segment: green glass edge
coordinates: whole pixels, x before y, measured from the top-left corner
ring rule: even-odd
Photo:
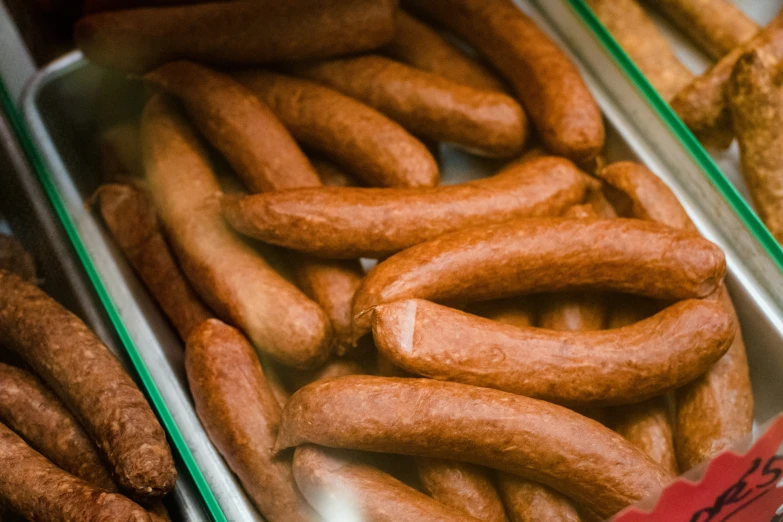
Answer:
[[[742,196],[723,173],[706,150],[647,79],[589,7],[584,0],[565,0],[577,16],[598,39],[604,48],[620,67],[636,88],[654,109],[666,125],[685,146],[687,151],[705,173],[712,184],[723,197],[783,273],[783,249]]]
[[[118,312],[93,264],[73,222],[68,214],[45,165],[31,139],[26,126],[13,103],[5,84],[0,77],[0,104],[4,109],[28,159],[51,202],[80,260],[124,346],[147,392],[179,455],[189,472],[211,517],[217,522],[228,522],[214,494],[205,479],[158,389],[120,317]]]

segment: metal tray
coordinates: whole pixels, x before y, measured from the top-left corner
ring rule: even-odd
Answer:
[[[95,169],[93,140],[96,126],[98,86],[109,73],[86,63],[76,51],[51,64],[39,73],[26,89],[21,108],[37,155],[40,179],[55,207],[127,350],[213,517],[217,520],[261,520],[237,482],[207,438],[193,410],[182,369],[182,345],[98,221],[83,205],[101,179]],[[516,2],[562,45],[559,30],[569,33],[571,45],[591,45],[591,49],[579,49],[573,55],[606,115],[608,135],[607,152],[610,160],[629,159],[646,163],[673,188],[704,235],[724,247],[730,271],[728,282],[744,328],[756,397],[755,419],[761,423],[783,409],[783,388],[779,375],[783,360],[783,275],[760,241],[700,170],[700,166],[638,93],[624,74],[596,42],[590,32],[564,0]],[[484,176],[498,167],[498,163],[474,158],[445,147],[441,150],[445,183]],[[584,41],[575,44],[572,38],[577,32]],[[126,102],[129,98],[117,98],[118,105]]]
[[[120,344],[104,310],[72,249],[68,238],[29,166],[4,111],[0,110],[0,184],[3,188],[0,204],[0,232],[15,234],[35,257],[42,288],[50,295],[85,321],[117,356],[130,371],[135,374],[124,350],[117,349]],[[194,485],[187,473],[183,473],[183,466],[178,462],[179,479],[173,493],[166,503],[174,521],[199,522],[208,519]]]

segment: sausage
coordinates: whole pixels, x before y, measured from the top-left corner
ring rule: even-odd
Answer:
[[[541,301],[538,317],[538,327],[562,331],[585,331],[600,330],[605,327],[607,312],[606,297],[600,293],[570,293],[549,294]],[[599,217],[597,213],[588,205],[577,205],[568,210],[563,216],[580,219]]]
[[[378,55],[365,55],[291,66],[291,70],[297,75],[325,84],[347,95],[361,100],[402,125],[416,135],[436,141],[452,143],[483,155],[508,158],[521,153],[529,133],[527,118],[521,106],[512,98],[502,93],[477,89],[454,82],[437,74],[414,68]]]
[[[720,148],[727,148],[733,140],[733,134],[731,112],[727,102],[725,92],[733,70],[740,57],[748,51],[761,50],[768,53],[777,61],[783,59],[783,13],[780,13],[763,29],[755,37],[728,53],[710,69],[675,96],[671,101],[672,108],[684,122],[704,144]]]
[[[287,365],[305,368],[318,366],[328,358],[332,334],[330,322],[322,310],[269,266],[257,252],[231,232],[219,214],[219,186],[204,152],[188,124],[170,101],[160,95],[148,101],[142,120],[142,138],[146,173],[152,197],[184,272],[195,289],[217,314],[243,330],[258,349]]]
[[[271,391],[277,402],[282,409],[290,397],[290,393],[283,383],[278,369],[274,367],[274,362],[266,358],[262,360],[262,365],[264,376]]]
[[[315,516],[295,486],[290,460],[274,457],[271,451],[275,441],[281,414],[280,406],[268,385],[257,357],[247,340],[236,330],[215,319],[210,319],[198,327],[188,340],[185,355],[185,365],[188,381],[198,415],[211,440],[240,481],[253,502],[266,519],[277,521],[312,521]]]
[[[244,71],[235,74],[235,78],[263,102],[267,104],[298,141],[327,155],[355,176],[371,186],[394,187],[425,187],[437,185],[439,180],[438,165],[427,147],[398,124],[369,106],[329,88],[313,82],[285,75],[262,71]]]
[[[733,339],[735,329],[730,316],[720,303],[700,300],[684,300],[673,305],[651,318],[621,329],[587,332],[564,332],[535,328],[518,328],[501,324],[423,300],[410,299],[377,306],[373,312],[373,336],[378,350],[396,366],[418,375],[486,387],[573,406],[595,406],[634,403],[674,389],[692,381],[707,371],[728,349]]]
[[[729,99],[733,117],[734,129],[739,142],[742,171],[759,216],[778,241],[783,243],[783,200],[780,195],[783,191],[783,183],[779,174],[783,165],[783,134],[780,130],[779,123],[783,114],[783,95],[775,79],[778,62],[771,54],[761,51],[744,54],[736,64],[729,87]]]
[[[647,5],[658,11],[679,29],[689,36],[694,44],[715,60],[719,60],[728,53],[750,39],[758,32],[759,28],[741,9],[728,0],[646,0]]]
[[[319,186],[321,181],[314,169],[289,133],[272,111],[248,90],[228,76],[191,62],[179,61],[169,63],[146,74],[145,80],[180,98],[196,126],[219,151],[223,154],[251,192],[258,192],[291,188]]]
[[[546,157],[508,167],[495,176],[462,184],[415,190],[411,189],[334,188],[308,189],[243,197],[226,195],[223,200],[223,214],[232,227],[244,234],[292,249],[330,258],[384,257],[411,246],[468,226],[506,221],[514,217],[551,216],[580,201],[584,194],[587,177],[566,159]]]
[[[143,508],[123,496],[97,488],[62,470],[31,448],[20,438],[4,425],[0,424],[0,502],[30,520],[54,520],[66,522],[96,522],[108,520],[120,522],[152,522],[149,516]]]
[[[248,91],[229,77],[188,62],[174,62],[166,65],[146,75],[147,79],[155,82],[183,98],[189,111],[201,129],[226,156],[253,192],[320,186],[322,181],[287,131],[268,108]],[[296,277],[303,292],[323,308],[337,334],[338,352],[342,354],[350,343],[350,302],[363,274],[357,263],[321,263],[311,259],[297,258],[292,262],[296,267]]]
[[[445,522],[474,522],[478,520],[433,500],[389,475],[371,466],[358,462],[353,455],[347,452],[310,445],[304,445],[296,449],[293,467],[297,485],[316,510],[328,520],[348,520],[353,519],[371,522],[422,521]]]
[[[680,470],[687,470],[729,448],[752,432],[754,402],[745,347],[739,328],[734,342],[728,352],[704,375],[676,392],[675,447]],[[740,325],[735,310],[724,284],[718,291],[717,299],[730,314],[735,324]]]
[[[496,321],[504,324],[521,327],[532,326],[534,322],[535,312],[538,303],[533,302],[530,298],[512,298],[472,303],[465,309],[468,313]]]
[[[729,351],[703,376],[678,391],[676,395],[675,448],[680,469],[687,470],[717,453],[729,447],[752,431],[753,413],[753,397],[745,348],[735,310],[725,286],[721,284],[716,297],[733,319],[737,332]],[[662,221],[672,226],[695,230],[694,226],[674,195],[663,182],[647,169],[639,165],[625,162],[611,165],[599,173],[603,180],[633,203],[628,206],[633,214],[641,218]]]
[[[305,256],[297,256],[293,261],[295,278],[300,289],[311,299],[319,304],[330,320],[334,331],[334,344],[336,356],[345,356],[352,348],[352,300],[364,276],[364,272],[358,261],[338,260],[324,260],[312,258]]]
[[[671,478],[663,469],[619,436],[596,422],[556,405],[495,390],[427,379],[404,379],[368,376],[350,376],[314,383],[298,391],[284,408],[276,449],[280,450],[306,443],[342,448],[395,453],[465,461],[516,474],[552,487],[606,517],[663,487]]]
[[[436,74],[454,82],[478,89],[506,93],[505,83],[480,62],[472,58],[433,29],[401,9],[397,13],[397,29],[394,39],[380,50],[384,55],[422,70]]]
[[[210,312],[197,296],[185,278],[177,264],[161,230],[156,213],[148,196],[143,190],[130,185],[114,184],[106,184],[99,187],[94,199],[105,224],[128,260],[156,301],[173,324],[184,342],[196,326],[211,316]]]
[[[326,159],[319,157],[309,157],[310,161],[318,174],[322,184],[326,186],[341,187],[345,187],[356,186],[357,184],[353,178],[334,163]]]
[[[633,162],[624,161],[614,163],[600,170],[597,174],[603,183],[602,190],[606,197],[617,211],[620,216],[658,222],[674,228],[696,233],[696,228],[675,195],[661,179],[644,166]]]
[[[286,377],[291,389],[297,390],[311,383],[319,380],[344,376],[349,375],[357,375],[369,373],[358,362],[350,360],[336,358],[329,361],[320,368],[313,371],[289,371]]]
[[[4,270],[15,274],[25,280],[31,283],[36,283],[38,280],[35,261],[31,255],[17,239],[11,236],[0,233],[0,270]]]
[[[141,156],[139,134],[139,127],[137,121],[119,123],[101,133],[99,141],[100,161],[100,169],[104,183],[128,183],[137,181],[143,174],[143,167],[141,163]]]
[[[427,19],[433,20],[467,41],[488,59],[513,87],[522,102],[546,148],[555,154],[565,156],[577,162],[589,160],[600,152],[604,143],[604,128],[600,109],[571,60],[548,36],[510,0],[404,0],[403,6]]]
[[[615,407],[610,410],[608,426],[645,452],[649,456],[667,470],[671,475],[678,475],[678,468],[674,448],[672,427],[669,419],[667,403],[663,397],[657,397],[635,404]]]
[[[479,520],[494,522],[507,522],[506,514],[498,492],[486,470],[475,465],[454,461],[423,457],[417,457],[415,461],[418,476],[425,492],[434,499],[441,503],[454,508]]]
[[[563,495],[549,488],[507,473],[499,473],[498,478],[498,487],[511,522],[553,521],[564,522],[581,522],[582,520],[573,504]]]
[[[84,323],[36,287],[9,273],[0,271],[0,344],[25,361],[59,397],[76,416],[108,461],[115,479],[120,486],[138,498],[151,500],[163,496],[175,486],[176,474],[172,455],[163,430],[143,395],[118,361]]]
[[[640,403],[612,408],[609,412],[607,425],[639,448],[673,475],[678,475],[678,470],[673,439],[673,431],[669,416],[668,406],[664,397],[655,397]],[[658,311],[660,307],[656,302],[635,296],[616,296],[609,324],[609,328],[618,328],[634,324],[649,317]]]
[[[142,73],[170,61],[182,59],[221,64],[259,64],[268,62],[323,58],[373,49],[390,42],[395,32],[396,1],[390,0],[341,0],[337,1],[301,0],[294,2],[280,2],[272,0],[240,0],[169,7],[135,9],[90,15],[77,22],[74,28],[75,41],[87,58],[99,65],[137,73]]]
[[[78,422],[59,400],[56,395],[33,375],[22,369],[0,363],[0,421],[21,436],[34,448],[59,467],[91,484],[108,491],[116,491],[116,487],[102,461],[97,449]]]
[[[662,35],[655,23],[635,0],[586,0],[596,15],[653,86],[665,100],[669,100],[693,80],[694,74],[680,62],[668,40]]]
[[[367,312],[376,305],[413,297],[441,302],[490,300],[522,294],[580,290],[601,290],[644,295],[661,299],[682,299],[707,296],[717,288],[725,273],[725,257],[717,246],[692,233],[681,232],[659,224],[630,219],[606,220],[557,218],[518,219],[502,224],[469,228],[414,246],[382,262],[369,272],[356,294],[353,306],[355,339],[369,331],[370,316]]]

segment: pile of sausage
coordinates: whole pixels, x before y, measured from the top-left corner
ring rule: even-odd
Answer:
[[[13,238],[0,235],[0,410],[0,518],[21,515],[27,521],[107,521],[160,522],[170,520],[160,499],[174,488],[176,473],[172,455],[163,430],[143,395],[114,356],[82,322],[38,288],[32,259]]]
[[[739,144],[741,169],[759,216],[779,242],[783,243],[783,132],[780,125],[783,120],[783,91],[778,76],[783,55],[783,12],[762,29],[729,0],[641,0],[659,12],[687,35],[715,64],[698,78],[678,60],[669,44],[637,0],[586,0],[597,15],[653,85],[703,144],[719,150],[728,148],[736,137]]]
[[[723,284],[726,266],[722,250],[701,237],[666,184],[640,164],[603,162],[604,128],[599,108],[570,59],[510,0],[407,0],[400,8],[391,0],[238,0],[230,2],[113,11],[87,16],[75,26],[78,45],[95,63],[129,72],[151,88],[139,121],[120,121],[101,135],[102,164],[107,182],[92,200],[112,235],[186,343],[185,366],[197,412],[209,435],[261,513],[270,521],[331,520],[593,520],[606,518],[666,485],[674,477],[751,432],[753,402],[744,347],[733,307]],[[439,187],[438,143],[507,162],[495,176]],[[358,259],[378,260],[366,274]]]

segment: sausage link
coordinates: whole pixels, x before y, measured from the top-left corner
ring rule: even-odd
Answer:
[[[4,270],[15,274],[25,280],[31,283],[36,283],[38,279],[36,271],[35,260],[16,238],[4,234],[0,234],[0,270]]]
[[[437,185],[439,178],[438,165],[426,146],[398,124],[371,107],[329,88],[310,81],[285,75],[262,71],[245,71],[234,74],[237,80],[271,108],[298,141],[327,155],[370,186],[393,187],[424,187]]]
[[[733,319],[737,332],[729,351],[703,376],[678,391],[675,396],[677,408],[674,436],[677,459],[681,470],[687,470],[734,444],[752,431],[753,413],[753,398],[745,347],[736,312],[724,284],[720,286],[715,296]],[[641,165],[624,162],[608,166],[599,173],[600,177],[619,194],[623,195],[629,203],[630,214],[640,218],[654,220],[688,230],[695,230],[695,227],[673,193],[657,176]]]
[[[397,14],[397,29],[394,39],[382,49],[382,53],[393,59],[438,75],[457,83],[478,89],[499,92],[507,92],[503,82],[492,72],[480,62],[472,58],[433,29],[400,9]]]
[[[99,141],[100,161],[100,169],[103,183],[133,183],[138,181],[143,174],[143,167],[141,163],[140,138],[138,122],[131,121],[114,125],[101,133]]]
[[[378,55],[367,55],[292,66],[293,73],[327,85],[347,95],[361,100],[399,123],[416,135],[435,141],[452,143],[479,153],[495,157],[512,157],[521,153],[529,133],[527,118],[521,106],[512,98],[502,93],[475,89],[426,71],[417,69]]]
[[[538,303],[533,302],[530,298],[514,298],[502,299],[472,303],[466,308],[467,312],[478,316],[505,324],[520,327],[533,326],[535,315],[535,309]]]
[[[669,100],[689,84],[694,79],[694,74],[680,62],[668,40],[662,35],[654,21],[648,16],[636,0],[586,0],[589,6],[645,76],[665,100]]]
[[[78,422],[59,400],[56,395],[33,375],[22,369],[0,363],[0,421],[18,434],[37,451],[64,470],[102,489],[115,492],[116,487],[102,461],[97,449]]]
[[[204,152],[192,130],[171,101],[157,95],[148,102],[142,120],[142,137],[146,172],[151,195],[186,276],[203,299],[222,317],[243,329],[256,347],[284,364],[305,368],[316,367],[329,357],[332,332],[330,322],[322,310],[295,287],[274,271],[253,248],[240,240],[227,226],[220,215],[218,196],[220,188]]]
[[[368,522],[426,521],[439,522],[477,522],[477,519],[435,501],[376,468],[358,462],[347,452],[305,444],[295,450],[293,467],[297,485],[307,499],[320,514],[330,520],[356,519]]]
[[[0,344],[24,360],[60,398],[76,416],[110,463],[114,477],[121,487],[141,499],[154,499],[163,496],[175,486],[176,474],[172,455],[163,430],[143,395],[118,361],[95,335],[76,317],[36,287],[11,274],[0,271]]]
[[[314,169],[283,126],[266,106],[232,78],[195,64],[183,61],[170,63],[146,75],[146,78],[182,98],[189,112],[199,127],[218,149],[222,151],[253,192],[320,186],[321,181]],[[342,354],[350,344],[350,302],[363,274],[357,263],[320,263],[315,260],[298,258],[294,260],[298,282],[307,296],[323,307],[338,334],[338,349]]]
[[[783,96],[775,78],[778,63],[774,56],[762,51],[755,51],[742,56],[735,67],[729,87],[728,96],[732,110],[734,127],[739,143],[742,174],[750,191],[754,205],[761,219],[779,242],[783,242],[783,201],[780,196],[783,191],[783,182],[779,174],[783,165],[783,133],[778,126],[783,116]]]
[[[239,232],[274,244],[324,257],[349,259],[361,257],[383,257],[443,234],[478,224],[499,223],[515,217],[547,216],[556,215],[583,199],[587,177],[566,159],[545,157],[508,167],[493,177],[461,184],[425,189],[324,188],[292,191],[243,197],[229,195],[223,199],[223,213],[229,223]]]
[[[662,14],[679,29],[691,38],[692,42],[699,47],[714,60],[719,60],[728,53],[749,40],[758,32],[759,28],[744,12],[729,0],[645,0],[648,5]]]
[[[148,195],[141,189],[129,185],[107,184],[99,188],[94,198],[104,222],[126,257],[163,311],[176,328],[182,340],[186,341],[189,334],[199,324],[211,316],[210,312],[196,295],[177,264],[159,225],[157,216]]]
[[[581,522],[582,518],[567,497],[550,488],[521,478],[517,476],[501,472],[498,476],[498,486],[511,522],[555,521],[562,522]]]
[[[725,257],[717,246],[692,233],[681,232],[660,224],[631,219],[595,220],[591,219],[540,218],[515,220],[502,224],[465,229],[410,248],[377,265],[366,277],[354,299],[354,339],[369,331],[371,316],[368,311],[375,306],[400,299],[419,298],[441,302],[490,300],[522,294],[579,290],[601,290],[644,295],[664,299],[681,299],[707,296],[717,288],[725,273]]]
[[[62,470],[31,448],[20,438],[4,425],[0,424],[0,502],[30,520],[42,520],[64,522],[151,522],[149,515],[144,509],[125,497],[96,488],[84,481]]]
[[[678,475],[678,468],[673,441],[673,431],[669,417],[668,408],[664,397],[656,397],[640,403],[612,408],[609,413],[609,427],[639,448],[673,475]]]
[[[181,99],[188,113],[197,127],[226,158],[251,192],[257,192],[316,186],[321,184],[318,175],[287,130],[271,110],[249,91],[231,77],[194,63],[185,61],[170,62],[146,74],[145,80],[158,86]]]
[[[600,152],[604,143],[604,128],[600,109],[571,60],[548,36],[510,0],[405,0],[402,5],[426,18],[437,22],[464,39],[485,56],[510,83],[521,100],[547,149],[577,162],[589,160]]]
[[[346,173],[337,165],[325,158],[317,157],[310,157],[310,161],[320,178],[323,185],[335,187],[348,187],[357,185],[353,177]]]
[[[89,59],[97,64],[140,74],[172,60],[183,59],[220,64],[250,64],[329,57],[372,49],[388,43],[394,36],[396,3],[392,0],[298,0],[294,2],[280,2],[273,0],[242,0],[170,7],[136,9],[103,13],[87,16],[76,23],[74,33],[77,45]]]
[[[606,518],[639,499],[655,492],[672,478],[663,469],[618,435],[599,424],[567,409],[541,401],[494,390],[426,379],[405,379],[365,376],[349,376],[314,383],[297,392],[285,407],[276,448],[280,450],[306,443],[343,448],[460,460],[501,470],[543,483],[566,494]]]
[[[469,515],[479,520],[494,522],[508,522],[500,496],[487,471],[479,466],[455,461],[423,457],[417,457],[415,461],[418,476],[425,492],[435,500]]]
[[[422,300],[410,299],[377,306],[373,312],[373,336],[378,350],[396,366],[418,375],[496,389],[567,405],[592,406],[635,403],[687,384],[706,372],[729,349],[735,330],[730,316],[720,303],[701,300],[689,300],[678,302],[651,318],[621,329],[586,332],[561,332],[536,328],[515,328]]]
[[[210,319],[197,328],[188,340],[185,358],[185,368],[198,415],[211,440],[236,475],[260,512],[268,519],[277,522],[312,521],[315,517],[295,485],[290,461],[274,457],[272,451],[280,420],[280,407],[266,380],[261,366],[251,346],[239,332],[215,319]]]
[[[780,13],[763,29],[755,37],[728,53],[710,69],[675,96],[671,101],[672,108],[703,144],[726,149],[731,143],[734,136],[733,132],[731,112],[727,101],[726,90],[733,70],[740,57],[748,51],[761,50],[770,54],[776,62],[783,59],[783,13]]]

